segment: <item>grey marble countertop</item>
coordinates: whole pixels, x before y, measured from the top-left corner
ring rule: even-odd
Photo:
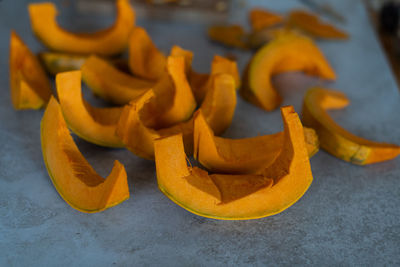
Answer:
[[[26,7],[27,1],[2,0],[0,6],[0,133],[0,266],[200,266],[297,265],[378,266],[400,266],[400,157],[391,161],[362,167],[343,162],[322,151],[311,159],[314,181],[307,193],[294,205],[280,214],[268,218],[246,221],[220,221],[196,216],[174,204],[157,189],[154,162],[143,160],[124,150],[102,148],[74,138],[86,158],[101,175],[108,175],[116,158],[126,166],[131,197],[122,204],[98,214],[83,214],[69,207],[60,197],[49,179],[41,154],[39,126],[43,111],[14,111],[11,105],[8,76],[9,31],[14,28],[35,53],[43,48],[31,33]],[[348,42],[318,41],[319,45],[338,74],[338,80],[326,86],[344,91],[351,100],[351,105],[345,109],[330,113],[339,124],[356,134],[369,139],[400,144],[400,95],[391,71],[371,26],[361,1],[330,1],[347,20],[347,25],[338,25],[352,34]],[[196,70],[206,72],[214,54],[236,53],[239,65],[242,70],[252,54],[233,50],[228,50],[210,42],[205,38],[206,24],[185,23],[174,21],[151,21],[141,18],[137,24],[144,26],[159,47],[166,53],[174,43],[194,52],[194,65]],[[283,128],[279,111],[267,113],[251,105],[239,98],[234,120],[225,136],[234,138],[274,133]],[[298,73],[290,73],[273,78],[284,98],[284,104],[292,104],[300,114],[303,94],[309,86],[324,83]],[[263,1],[258,3],[279,12],[287,12],[290,8],[302,6],[299,1]],[[232,9],[229,21],[245,25],[247,9],[258,1],[247,1],[247,6]],[[112,22],[112,17],[96,25],[82,23],[85,19],[65,20],[64,25],[70,28],[100,27]],[[94,100],[90,93],[84,93],[90,102]]]

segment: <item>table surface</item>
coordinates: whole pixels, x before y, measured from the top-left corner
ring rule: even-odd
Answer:
[[[14,28],[34,52],[44,49],[31,33],[25,1],[2,0],[0,4],[0,82],[0,218],[0,266],[108,266],[145,265],[184,266],[269,265],[357,265],[400,265],[400,157],[391,161],[364,167],[352,165],[321,151],[311,159],[314,181],[305,195],[291,207],[278,215],[261,219],[245,221],[220,221],[196,216],[174,204],[157,189],[154,162],[142,160],[126,150],[101,148],[76,138],[77,144],[86,158],[101,175],[107,175],[115,158],[126,166],[131,197],[122,204],[98,214],[84,214],[73,209],[63,201],[51,183],[42,159],[39,128],[43,111],[14,111],[11,105],[8,76],[9,31]],[[400,144],[400,99],[399,92],[361,1],[330,1],[347,19],[347,25],[338,25],[352,34],[348,42],[318,41],[319,45],[336,71],[338,80],[330,84],[296,73],[284,74],[273,79],[284,98],[284,105],[292,104],[300,114],[303,93],[310,86],[318,84],[345,91],[351,100],[351,105],[345,109],[330,113],[339,124],[356,134],[369,139]],[[174,43],[194,52],[194,68],[207,73],[213,54],[236,53],[241,71],[252,53],[226,49],[208,41],[205,34],[207,25],[172,21],[151,21],[141,18],[137,24],[144,26],[159,47],[166,53]],[[233,123],[224,136],[235,138],[273,133],[283,129],[279,111],[264,112],[239,98]],[[71,20],[66,10],[61,17],[62,24],[71,29],[90,29],[112,24],[112,17],[106,19],[78,18]],[[245,7],[233,7],[228,21],[247,25],[246,13],[253,3],[248,1]],[[270,9],[283,13],[294,7],[302,7],[300,1],[265,1]],[[94,100],[86,88],[85,95],[90,101]]]

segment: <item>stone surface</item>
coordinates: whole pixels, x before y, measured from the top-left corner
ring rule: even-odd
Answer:
[[[48,176],[41,155],[39,126],[43,111],[13,111],[9,94],[8,69],[9,34],[12,27],[35,52],[44,49],[31,33],[25,1],[2,0],[0,4],[0,95],[0,257],[0,266],[146,266],[151,265],[174,266],[248,266],[283,265],[400,266],[400,158],[376,165],[360,167],[339,160],[322,151],[311,159],[314,182],[303,198],[290,208],[276,216],[250,221],[219,221],[196,216],[172,203],[157,188],[154,163],[137,158],[128,151],[101,148],[76,138],[77,145],[88,160],[101,175],[108,175],[116,158],[126,165],[132,198],[120,205],[98,214],[83,214],[69,207],[56,192]],[[345,91],[352,101],[350,107],[330,113],[339,124],[358,135],[375,140],[400,144],[400,99],[399,92],[380,46],[372,29],[361,1],[330,1],[347,20],[347,25],[339,25],[352,35],[348,42],[317,42],[337,72],[338,81],[325,85]],[[157,45],[167,52],[174,43],[194,52],[194,65],[197,70],[207,72],[214,54],[235,53],[238,57],[239,65],[242,70],[251,54],[221,47],[208,41],[205,36],[207,24],[139,20],[138,24],[146,27]],[[232,125],[224,136],[241,137],[272,133],[282,129],[279,111],[267,113],[239,99],[237,111]],[[284,104],[293,104],[299,113],[303,95],[308,86],[324,83],[297,73],[292,73],[273,78],[284,98]],[[110,24],[113,19],[87,18],[72,19],[66,8],[62,13],[61,23],[71,29],[95,29]],[[249,0],[246,7],[236,7],[231,11],[230,22],[246,24],[246,9],[253,5]],[[272,10],[285,12],[294,7],[302,7],[298,1],[268,1]],[[86,90],[85,95],[91,101],[96,101]]]

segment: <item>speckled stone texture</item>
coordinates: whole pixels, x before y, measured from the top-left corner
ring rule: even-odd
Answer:
[[[286,211],[271,217],[248,221],[220,221],[198,217],[175,205],[158,190],[153,162],[140,159],[125,150],[105,149],[75,138],[83,154],[100,174],[107,175],[115,158],[126,165],[132,198],[122,204],[99,214],[85,214],[74,210],[64,202],[53,187],[42,160],[39,127],[43,111],[13,111],[9,94],[8,67],[9,34],[12,27],[35,52],[44,49],[31,33],[25,1],[2,0],[0,6],[0,130],[0,266],[243,266],[292,266],[296,265],[331,266],[400,266],[400,158],[384,163],[362,167],[343,162],[322,151],[311,159],[314,182],[303,198]],[[389,66],[373,31],[361,1],[330,0],[347,20],[347,25],[338,25],[352,34],[348,42],[318,41],[319,45],[337,72],[338,80],[327,86],[345,91],[352,102],[348,108],[330,113],[339,124],[358,135],[375,140],[400,144],[400,96]],[[146,28],[157,45],[167,52],[174,43],[194,52],[194,65],[196,70],[206,72],[214,54],[224,55],[228,50],[207,41],[205,34],[207,25],[175,22],[138,20],[138,24]],[[279,111],[267,113],[239,99],[233,123],[225,137],[241,137],[272,133],[283,129]],[[309,86],[324,83],[296,72],[273,78],[284,98],[284,104],[294,104],[296,111],[301,112],[302,95]],[[278,12],[287,12],[290,8],[301,7],[300,1],[247,1],[246,8],[236,7],[231,11],[230,22],[246,24],[246,11],[252,4],[265,5]],[[85,18],[70,20],[68,9],[64,9],[60,22],[70,29],[95,29],[111,24],[113,19]],[[251,53],[232,50],[238,57],[239,67],[243,69]],[[97,102],[85,88],[85,97],[93,103]]]

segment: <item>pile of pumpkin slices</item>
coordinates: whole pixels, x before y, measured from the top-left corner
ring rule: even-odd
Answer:
[[[196,73],[191,67],[193,53],[174,45],[167,57],[160,52],[144,29],[134,26],[134,12],[128,0],[116,0],[118,14],[113,27],[93,34],[75,34],[62,29],[56,22],[57,9],[51,3],[29,4],[29,10],[33,32],[52,52],[41,53],[38,59],[15,33],[11,32],[10,63],[11,97],[15,109],[35,109],[46,107],[41,124],[41,140],[44,160],[50,177],[59,194],[74,208],[83,212],[98,212],[118,204],[129,198],[127,176],[124,166],[116,160],[110,175],[105,179],[98,175],[82,155],[71,137],[70,130],[83,139],[101,146],[127,148],[138,156],[155,161],[159,188],[170,199],[187,210],[202,216],[220,219],[250,219],[264,217],[281,212],[296,202],[307,190],[313,180],[309,160],[319,149],[318,133],[322,148],[342,159],[358,164],[367,164],[395,158],[400,152],[399,146],[373,142],[354,136],[338,126],[329,117],[324,109],[344,107],[350,101],[340,92],[319,88],[310,89],[304,100],[303,122],[313,128],[305,128],[291,105],[281,108],[284,131],[275,134],[241,139],[230,139],[219,137],[230,125],[235,111],[237,88],[248,101],[266,110],[276,109],[281,104],[281,98],[270,82],[270,76],[282,72],[297,70],[326,79],[335,79],[334,72],[316,45],[309,38],[297,33],[289,32],[278,34],[255,54],[248,67],[242,85],[235,62],[219,56],[214,57],[209,74]],[[100,108],[90,105],[82,96],[81,84],[82,79],[95,95],[115,105],[109,108]],[[57,100],[52,94],[51,86],[44,68],[56,77]],[[188,164],[187,155],[192,155],[211,173]],[[106,57],[124,52],[129,47],[129,61]]]

